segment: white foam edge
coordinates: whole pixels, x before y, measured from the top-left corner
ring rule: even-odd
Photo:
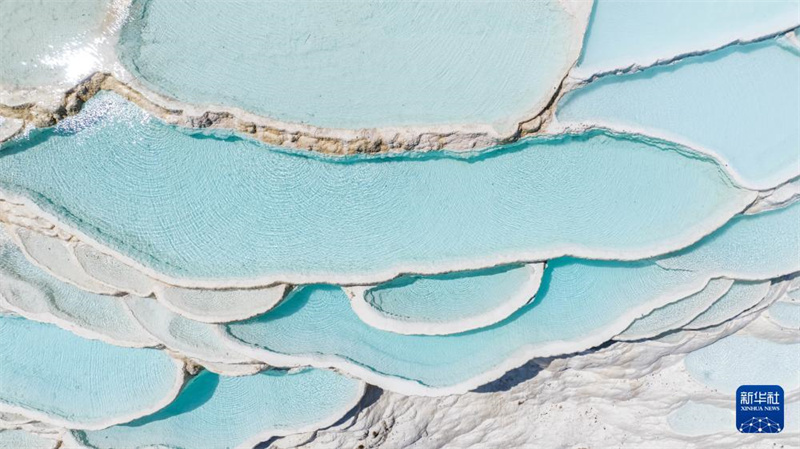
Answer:
[[[352,309],[363,322],[372,327],[389,332],[408,335],[441,335],[454,334],[489,326],[503,320],[533,300],[539,288],[545,267],[543,262],[524,265],[528,272],[525,282],[520,284],[515,291],[509,297],[496,307],[481,314],[453,321],[436,322],[412,321],[405,321],[394,318],[390,315],[383,313],[370,304],[366,299],[365,294],[372,286],[344,287],[345,293],[350,297]]]

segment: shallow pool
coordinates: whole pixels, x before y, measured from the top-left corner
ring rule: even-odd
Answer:
[[[560,2],[462,2],[456,7],[450,2],[201,1],[151,0],[134,2],[117,49],[125,66],[149,88],[186,102],[233,106],[278,120],[332,128],[361,128],[480,123],[494,125],[505,133],[511,133],[517,122],[534,115],[548,102],[579,53],[589,8],[566,11]]]
[[[262,282],[307,282],[368,283],[385,280],[403,272],[432,274],[527,260],[542,260],[567,254],[590,258],[638,259],[670,251],[692,243],[726,222],[755,198],[755,193],[736,187],[717,163],[666,143],[600,132],[530,139],[476,153],[436,153],[330,158],[288,151],[221,132],[195,132],[163,124],[112,93],[92,99],[79,116],[0,147],[0,189],[27,198],[57,220],[164,278],[194,281],[258,279]]]

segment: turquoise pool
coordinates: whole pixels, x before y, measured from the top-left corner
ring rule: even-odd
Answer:
[[[581,77],[630,67],[634,65],[645,66],[661,61],[667,61],[677,56],[714,49],[736,41],[754,39],[800,25],[800,6],[795,2],[787,1],[740,0],[736,1],[596,0],[580,60],[574,74]]]
[[[361,383],[330,371],[306,369],[291,373],[273,370],[246,377],[224,377],[206,371],[189,381],[177,399],[161,411],[126,424],[111,427],[103,430],[73,432],[77,440],[93,448],[133,449],[154,446],[181,448],[224,447],[249,448],[272,437],[313,430],[333,423],[357,404],[365,388]]]
[[[530,2],[464,2],[455,7],[450,2],[414,2],[218,1],[151,0],[134,2],[117,48],[124,65],[147,87],[187,103],[233,106],[278,120],[332,128],[360,128],[443,125],[482,123],[511,134],[517,122],[534,115],[547,103],[579,52],[588,8],[574,17],[556,1]]]
[[[744,45],[737,45],[715,52],[687,58],[670,65],[660,66],[627,75],[610,75],[569,93],[560,102],[556,117],[564,125],[585,125],[605,126],[620,130],[633,130],[683,143],[692,148],[715,155],[729,167],[736,179],[744,185],[754,189],[772,188],[800,175],[800,129],[797,125],[800,113],[800,49],[780,38]]]
[[[124,348],[78,337],[53,325],[40,323],[6,315],[0,315],[0,390],[0,411],[21,413],[50,424],[79,429],[96,429],[131,420],[151,413],[167,405],[178,393],[184,378],[183,365],[159,350]]]
[[[115,95],[106,93],[92,99],[79,116],[0,147],[0,190],[27,198],[54,218],[161,277],[189,282],[307,282],[367,283],[385,280],[403,272],[432,273],[479,268],[522,260],[542,260],[567,254],[589,258],[639,259],[687,246],[724,223],[753,200],[755,193],[737,187],[716,162],[667,143],[601,132],[537,138],[475,153],[438,153],[332,158],[287,151],[225,133],[191,131],[163,124]]]

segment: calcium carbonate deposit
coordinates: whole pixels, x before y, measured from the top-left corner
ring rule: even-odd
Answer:
[[[794,0],[692,1],[585,0],[483,1],[0,0],[0,449],[180,449],[697,448],[800,448],[800,3]],[[768,388],[781,413],[743,418],[742,401],[753,399],[742,386]]]

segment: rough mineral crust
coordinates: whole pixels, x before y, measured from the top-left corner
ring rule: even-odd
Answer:
[[[564,358],[533,360],[499,380],[468,394],[438,398],[410,397],[371,388],[367,393],[356,415],[331,428],[312,433],[285,438],[272,443],[271,448],[331,449],[344,447],[365,449],[511,447],[582,448],[607,447],[718,449],[737,447],[758,448],[797,447],[799,419],[786,415],[796,427],[780,434],[747,436],[736,432],[731,413],[723,429],[702,422],[700,430],[692,434],[682,434],[670,426],[670,414],[691,401],[728,412],[733,410],[731,397],[699,382],[688,373],[684,364],[685,355],[733,334],[796,344],[800,343],[800,333],[773,325],[766,316],[765,307],[775,300],[774,296],[744,314],[719,326],[701,331],[681,331],[658,339],[632,343],[616,343]],[[800,390],[787,393],[787,410],[797,411],[800,406]]]

